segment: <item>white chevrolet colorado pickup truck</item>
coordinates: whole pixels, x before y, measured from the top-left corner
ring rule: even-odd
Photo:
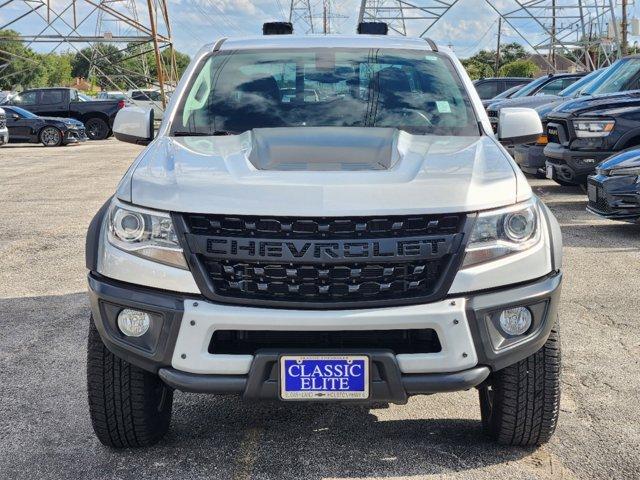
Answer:
[[[509,445],[535,445],[547,441],[554,431],[559,411],[560,350],[557,315],[561,277],[561,237],[557,221],[538,199],[500,142],[532,142],[542,131],[537,113],[527,109],[501,109],[500,131],[495,136],[479,98],[462,66],[452,53],[427,40],[377,35],[333,36],[270,35],[258,38],[222,39],[203,48],[192,61],[172,97],[156,136],[150,111],[131,106],[120,111],[113,126],[117,139],[148,145],[129,168],[113,196],[96,215],[88,230],[86,256],[92,313],[88,344],[88,394],[93,427],[100,441],[112,447],[146,446],[159,440],[169,429],[174,391],[240,395],[246,400],[314,401],[406,404],[410,396],[478,388],[483,429],[495,440]]]

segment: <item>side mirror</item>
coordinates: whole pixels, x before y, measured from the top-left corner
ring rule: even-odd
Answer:
[[[115,137],[120,141],[142,145],[147,145],[154,139],[154,114],[153,109],[148,109],[134,106],[126,107],[119,110],[114,121],[113,130]]]
[[[498,138],[500,142],[511,145],[531,143],[535,142],[543,132],[542,125],[539,115],[535,110],[528,108],[501,108],[500,113],[498,127]]]
[[[13,120],[17,120],[21,117],[18,114],[14,113],[13,113],[10,118],[12,118]]]

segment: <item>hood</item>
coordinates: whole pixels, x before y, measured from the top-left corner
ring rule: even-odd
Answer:
[[[599,169],[607,171],[635,167],[640,167],[640,149],[627,150],[622,152],[609,158],[598,165]]]
[[[493,110],[498,111],[502,108],[518,107],[523,108],[533,108],[556,101],[562,97],[551,95],[533,95],[535,96],[530,96],[506,99],[490,104],[487,110]]]
[[[552,115],[558,115],[563,117],[571,115],[579,115],[587,112],[591,114],[603,112],[610,110],[631,107],[635,107],[640,105],[640,92],[636,91],[632,92],[623,92],[612,94],[587,96],[574,99],[576,100],[568,101],[557,107],[554,111]]]
[[[118,189],[118,198],[139,205],[162,210],[210,213],[310,216],[333,216],[456,212],[482,210],[515,203],[517,198],[531,195],[525,181],[520,182],[515,165],[493,138],[487,136],[469,137],[412,135],[395,129],[379,128],[306,127],[286,129],[258,129],[235,136],[219,137],[160,137],[147,148],[125,176]]]
[[[83,123],[81,122],[71,118],[56,117],[52,117],[40,116],[39,118],[50,122],[54,121],[55,122],[60,122],[69,125],[78,125]]]

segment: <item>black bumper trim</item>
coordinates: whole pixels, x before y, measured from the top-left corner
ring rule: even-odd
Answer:
[[[405,404],[409,396],[415,395],[440,393],[466,390],[476,387],[486,380],[491,370],[485,366],[478,366],[461,372],[421,374],[401,374],[393,352],[383,351],[371,351],[367,352],[357,351],[370,357],[372,366],[371,372],[370,398],[366,400],[349,400],[349,402],[381,402]],[[241,394],[244,400],[280,400],[278,378],[279,372],[278,361],[279,353],[261,352],[256,355],[249,375],[203,375],[179,371],[172,368],[160,368],[159,377],[170,387],[185,392],[215,394]],[[345,354],[344,350],[338,353]]]

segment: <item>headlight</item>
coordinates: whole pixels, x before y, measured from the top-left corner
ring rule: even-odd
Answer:
[[[636,167],[629,167],[609,170],[609,175],[614,176],[622,175],[635,176],[640,176],[640,166]]]
[[[188,268],[169,214],[125,205],[115,202],[110,207],[109,217],[108,240],[115,247],[135,255],[165,264],[185,269]]]
[[[577,120],[572,123],[578,138],[584,138],[603,137],[608,135],[613,129],[615,124],[615,120]]]
[[[541,237],[539,225],[539,216],[538,209],[535,199],[503,209],[481,212],[477,218],[466,251],[463,267],[467,267],[502,257],[531,248],[539,242]]]

